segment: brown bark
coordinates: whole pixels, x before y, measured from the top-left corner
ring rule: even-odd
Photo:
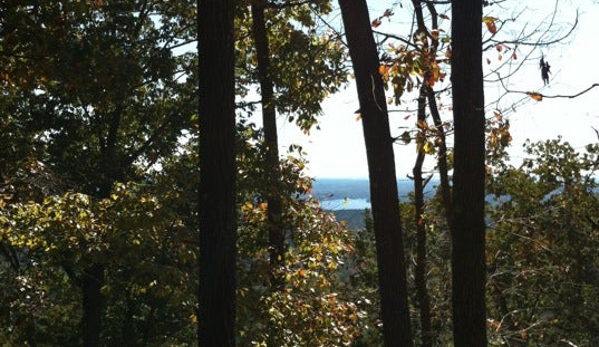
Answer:
[[[235,346],[235,322],[236,238],[235,199],[235,154],[234,150],[235,118],[234,61],[234,0],[203,0],[198,2],[199,42],[198,46],[200,83],[199,89],[200,143],[200,230],[198,310],[199,325],[198,332],[199,345],[207,347],[224,347]]]
[[[452,1],[452,75],[454,124],[455,128],[452,247],[452,266],[453,288],[452,292],[454,347],[483,347],[487,345],[486,330],[485,293],[486,268],[485,263],[484,182],[485,178],[484,135],[485,125],[482,62],[482,2],[477,0]]]
[[[386,347],[412,347],[412,340],[407,291],[404,251],[393,149],[382,79],[378,71],[379,63],[376,46],[372,34],[366,0],[339,0],[356,81],[364,134],[369,172],[371,201],[376,243],[384,343]]]

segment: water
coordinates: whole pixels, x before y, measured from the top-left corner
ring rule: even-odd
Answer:
[[[315,198],[320,201],[321,206],[325,209],[330,211],[349,210],[363,210],[371,207],[369,189],[369,183],[368,179],[343,179],[328,178],[324,179],[316,179],[314,182],[312,193]],[[408,194],[413,191],[413,181],[406,179],[397,180],[398,188],[398,192],[400,201],[405,202],[409,200]],[[425,194],[430,197],[434,193],[434,189],[438,183],[430,182],[425,189]]]

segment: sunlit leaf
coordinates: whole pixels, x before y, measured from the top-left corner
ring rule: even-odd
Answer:
[[[433,143],[429,141],[426,141],[423,146],[423,151],[427,154],[432,154],[436,151],[435,150]]]
[[[544,97],[540,94],[535,92],[527,92],[526,94],[530,96],[530,97],[536,101],[541,101],[543,98]]]
[[[486,17],[483,17],[483,21],[486,25],[488,30],[493,34],[494,34],[497,32],[497,28],[495,24],[496,18],[488,16],[484,16]]]

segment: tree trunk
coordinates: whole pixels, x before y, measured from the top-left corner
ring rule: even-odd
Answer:
[[[384,343],[386,347],[412,347],[411,327],[408,304],[405,262],[393,149],[382,79],[378,71],[379,63],[376,46],[372,34],[366,0],[339,0],[351,58],[356,79],[369,171],[371,201],[376,243]]]
[[[265,176],[266,190],[265,195],[267,203],[268,232],[271,274],[271,285],[274,291],[280,289],[283,284],[281,272],[281,267],[284,262],[285,248],[285,232],[282,223],[282,202],[280,196],[280,173],[276,116],[276,110],[273,97],[274,93],[273,83],[270,74],[270,51],[264,14],[265,10],[264,3],[253,3],[251,7],[253,26],[253,34],[257,55],[258,75],[260,83],[262,108],[263,128],[265,140],[266,164]]]
[[[236,271],[236,230],[235,207],[235,156],[234,147],[235,125],[234,48],[234,0],[203,0],[198,2],[199,42],[198,46],[200,83],[199,89],[200,143],[200,229],[198,311],[199,324],[198,331],[199,345],[207,347],[226,347],[235,346],[235,325],[236,303],[235,291]]]
[[[415,164],[413,169],[414,181],[414,198],[416,234],[416,252],[415,277],[417,296],[420,307],[420,323],[422,347],[431,347],[433,342],[433,332],[431,326],[431,316],[430,299],[427,286],[427,261],[426,242],[427,238],[425,221],[423,220],[424,210],[424,195],[425,181],[423,177],[422,169],[426,153],[423,148],[419,147]],[[422,85],[419,92],[418,105],[418,121],[425,121],[426,99],[427,93],[425,85]]]
[[[452,1],[452,70],[453,104],[455,134],[454,153],[453,226],[452,231],[453,321],[454,347],[487,347],[485,303],[485,282],[486,278],[485,251],[484,192],[485,171],[484,142],[485,121],[482,64],[482,2],[477,0]]]
[[[446,137],[444,127],[439,112],[435,97],[435,93],[431,87],[426,87],[428,103],[429,103],[429,109],[440,140],[438,144],[437,165],[439,171],[441,195],[442,197],[446,220],[449,228],[451,228],[452,222],[452,199],[449,181],[449,169],[447,159],[447,152]]]
[[[100,346],[100,339],[102,323],[102,316],[104,304],[104,298],[100,290],[104,284],[104,266],[100,264],[93,264],[85,269],[82,280],[83,300],[83,309],[82,326],[83,342],[84,346],[95,347]]]

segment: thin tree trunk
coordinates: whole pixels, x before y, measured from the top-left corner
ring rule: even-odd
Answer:
[[[264,14],[265,10],[264,4],[252,3],[251,9],[253,24],[253,35],[257,54],[258,70],[262,100],[262,108],[263,128],[265,140],[266,166],[265,174],[267,210],[269,247],[271,272],[271,285],[274,291],[280,289],[283,284],[282,277],[280,273],[281,267],[284,262],[285,248],[285,234],[282,222],[282,203],[279,190],[280,184],[280,173],[276,116],[276,109],[274,103],[274,91],[272,79],[270,75],[270,51]]]
[[[485,261],[484,184],[485,179],[484,134],[485,127],[482,63],[482,0],[460,0],[452,2],[452,75],[454,122],[455,130],[454,161],[453,212],[452,245],[452,266],[453,288],[452,292],[454,347],[487,347],[486,328],[485,295],[486,268]]]
[[[417,243],[416,246],[416,254],[415,277],[417,295],[420,307],[420,325],[421,331],[422,347],[432,347],[433,334],[431,326],[431,317],[430,298],[428,292],[426,276],[427,268],[426,241],[426,225],[423,219],[424,211],[424,180],[422,170],[423,165],[426,154],[422,148],[418,148],[417,158],[413,169],[414,181],[414,197],[416,236]],[[418,101],[418,120],[423,122],[426,118],[425,110],[426,108],[426,88],[423,84],[420,89]]]
[[[431,87],[426,87],[427,97],[432,118],[440,140],[438,144],[437,165],[439,171],[440,181],[441,195],[443,202],[446,220],[449,227],[451,228],[452,222],[452,193],[450,188],[448,171],[449,171],[447,159],[447,149],[445,132],[438,109],[435,97],[435,93]]]
[[[198,46],[200,83],[199,89],[200,143],[200,229],[198,311],[199,324],[198,331],[199,346],[208,347],[228,347],[235,346],[235,326],[236,304],[235,288],[236,274],[236,260],[235,175],[235,155],[234,148],[235,126],[234,46],[234,12],[235,2],[231,0],[203,0],[198,2],[199,42]]]
[[[378,71],[379,63],[376,46],[372,33],[366,0],[339,0],[350,53],[353,64],[356,80],[366,148],[369,171],[371,201],[376,243],[384,343],[386,347],[412,347],[411,327],[407,293],[406,270],[399,206],[393,149],[382,79]]]
[[[252,32],[256,49],[258,73],[258,77],[260,84],[264,140],[265,159],[264,182],[264,194],[267,204],[267,219],[271,291],[274,292],[282,289],[284,284],[284,278],[281,270],[284,263],[285,249],[285,234],[282,222],[282,214],[283,208],[279,190],[280,184],[280,173],[276,116],[276,110],[274,102],[274,90],[273,83],[270,73],[270,50],[265,17],[265,2],[254,1],[251,6],[252,20]],[[280,329],[273,325],[269,332],[269,338],[266,344],[270,347],[278,347],[281,333]]]

